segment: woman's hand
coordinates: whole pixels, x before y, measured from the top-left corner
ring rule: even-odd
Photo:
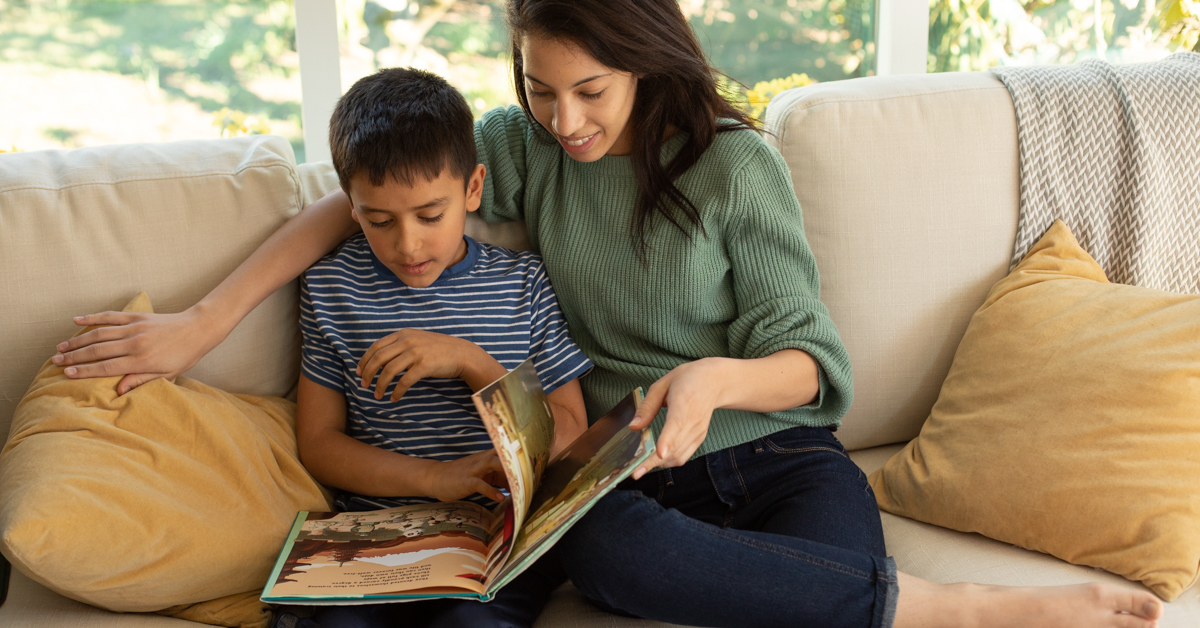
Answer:
[[[656,453],[633,473],[634,479],[639,479],[647,472],[657,467],[675,467],[686,463],[705,439],[713,410],[722,408],[760,412],[774,412],[807,405],[816,401],[820,391],[818,364],[808,353],[794,349],[784,349],[761,358],[749,359],[710,357],[683,364],[672,370],[650,387],[630,426],[634,430],[646,429],[662,407],[668,408],[665,424],[657,439]]]
[[[75,317],[74,323],[81,326],[105,325],[63,342],[56,347],[59,353],[52,357],[52,363],[65,367],[66,376],[74,379],[125,375],[117,384],[118,394],[124,394],[136,387],[158,378],[173,378],[194,366],[202,357],[223,340],[223,335],[215,331],[193,307],[178,314],[107,312]]]
[[[413,329],[402,329],[380,339],[370,346],[359,362],[355,373],[361,377],[361,386],[366,389],[378,371],[379,376],[374,393],[374,398],[381,401],[390,382],[402,372],[391,397],[392,402],[398,401],[410,387],[423,378],[461,378],[476,391],[507,372],[499,363],[480,347],[471,341],[443,334]]]
[[[679,365],[653,384],[647,391],[643,401],[630,425],[630,429],[639,430],[647,428],[663,406],[667,408],[666,421],[657,439],[655,454],[633,472],[633,479],[639,479],[646,473],[658,467],[676,467],[685,464],[705,440],[713,411],[721,405],[721,397],[724,386],[721,364],[731,361],[724,358],[706,358]]]

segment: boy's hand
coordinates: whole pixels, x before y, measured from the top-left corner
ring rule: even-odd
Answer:
[[[435,498],[443,502],[455,501],[476,493],[481,494],[497,502],[503,501],[506,497],[495,487],[499,486],[507,488],[507,479],[501,462],[495,450],[491,449],[448,462],[440,462],[429,467],[426,472],[423,484],[426,488],[425,495]]]
[[[401,398],[410,387],[423,378],[455,378],[464,377],[465,371],[475,365],[488,361],[495,362],[481,347],[467,340],[433,332],[411,329],[402,329],[375,342],[359,361],[356,372],[361,378],[362,388],[368,388],[377,371],[380,377],[375,387],[374,399],[381,400],[391,382],[403,371],[390,398],[394,402]]]

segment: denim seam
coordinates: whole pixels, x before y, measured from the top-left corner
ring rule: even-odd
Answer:
[[[844,565],[778,546],[759,543],[739,534],[729,533],[721,529],[715,529],[710,525],[680,514],[688,524],[706,533],[728,539],[744,545],[808,563],[812,565],[868,581],[872,581],[870,574]]]
[[[778,453],[799,453],[813,451],[828,451],[845,457],[849,457],[846,454],[831,447],[809,447],[789,449],[779,447],[768,439],[764,437],[762,440],[766,443],[769,448]]]
[[[721,502],[727,507],[727,512],[723,523],[723,527],[728,527],[734,517],[733,512],[734,505],[730,503],[728,497],[721,489],[713,474],[711,463],[711,453],[705,457],[705,464],[709,479],[712,484],[713,488]],[[688,519],[691,520],[690,516]]]
[[[752,499],[739,468],[736,459],[736,455],[732,448],[729,450],[731,463],[735,474],[743,491],[745,498],[746,504],[751,504]]]

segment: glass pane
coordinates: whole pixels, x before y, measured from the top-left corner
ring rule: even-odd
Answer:
[[[983,70],[998,65],[1067,64],[1086,58],[1103,58],[1116,64],[1157,60],[1176,50],[1196,45],[1195,34],[1200,32],[1200,6],[1196,6],[1197,16],[1189,13],[1192,2],[1182,0],[930,0],[929,67],[930,72]]]
[[[288,138],[302,162],[303,146],[300,124],[300,90],[291,1],[283,0],[176,1],[172,0],[0,0],[0,145],[0,149],[38,150],[115,143],[168,141],[267,131]]]
[[[681,5],[715,65],[737,81],[752,87],[758,82],[787,77],[795,73],[804,73],[817,82],[873,75],[875,67],[876,0],[682,0]]]
[[[437,73],[464,93],[477,115],[496,106],[515,103],[510,80],[507,33],[504,18],[506,0],[338,0],[343,90],[378,68],[414,65]],[[806,80],[826,81],[874,74],[875,0],[682,0],[681,7],[718,68],[749,88],[764,81],[806,74]],[[777,83],[771,91],[796,84],[796,80]]]

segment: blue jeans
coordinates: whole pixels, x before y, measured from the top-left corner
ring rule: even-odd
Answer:
[[[878,509],[867,480],[829,429],[796,427],[692,460],[682,467],[660,471],[623,484],[599,502],[556,546],[560,560],[576,587],[598,607],[621,614],[694,626],[812,626],[826,628],[892,628],[898,591],[895,564],[887,557]]]

